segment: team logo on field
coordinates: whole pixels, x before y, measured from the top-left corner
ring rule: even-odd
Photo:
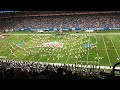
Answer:
[[[58,42],[49,42],[45,43],[42,43],[41,47],[63,47],[64,43]]]

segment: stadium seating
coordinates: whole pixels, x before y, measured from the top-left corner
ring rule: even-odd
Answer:
[[[9,61],[0,60],[0,77],[1,75],[0,79],[101,79],[98,76],[100,71],[97,71],[97,72],[92,68],[88,70],[85,68],[76,68],[72,66],[71,68],[69,65],[59,65],[61,66],[55,65],[45,64],[38,62],[29,62],[21,61],[7,60]]]
[[[61,28],[62,25],[62,28],[70,28],[74,27],[79,28],[98,28],[111,27],[109,28],[116,27],[120,27],[120,23],[119,18],[120,20],[120,15],[118,14],[111,13],[109,14],[87,14],[83,15],[85,14],[79,15],[80,14],[74,15],[61,15],[58,17],[59,16],[39,16],[40,15],[32,16],[28,16],[32,14],[27,12],[25,13],[26,14],[22,13],[21,12],[22,16],[21,15],[17,15],[17,17],[13,18],[12,17],[10,18],[8,13],[7,17],[5,17],[1,16],[0,25],[0,30],[4,30],[6,29],[11,30],[11,29],[28,28],[36,28],[34,29],[41,28]],[[38,12],[33,12],[32,15],[36,14],[38,13],[38,14],[43,15]],[[48,14],[49,15],[49,13],[52,13],[50,12],[48,12]],[[58,13],[57,11],[56,13]],[[60,11],[59,13],[61,13]]]
[[[68,15],[62,15],[63,13],[67,13],[63,11],[59,12],[60,11],[52,12],[53,11],[45,12],[37,12],[33,11],[35,12],[23,12],[15,13],[12,18],[10,13],[6,14],[0,15],[0,32],[4,32],[6,30],[15,30],[21,28],[36,28],[34,29],[43,28],[74,28],[93,28],[116,27],[114,28],[120,27],[120,16],[119,14],[107,13],[102,14],[100,13],[94,14],[90,14],[90,12],[87,14]],[[58,65],[52,64],[52,65],[39,62],[34,62],[18,61],[10,60],[8,61],[0,60],[0,79],[103,79],[108,78],[113,79],[114,77],[113,70],[111,74],[110,73],[106,73],[104,70],[100,69],[96,69],[94,66],[88,69],[86,68],[76,68],[74,65],[70,66],[65,64],[63,65]],[[60,14],[60,16],[38,16],[45,14],[43,15],[56,14]],[[73,13],[71,12],[66,12],[69,13]],[[86,12],[81,12],[84,13]],[[34,15],[37,14],[39,15]],[[29,16],[32,15],[34,16]],[[19,43],[22,44],[24,43]],[[1,49],[1,45],[0,47]]]

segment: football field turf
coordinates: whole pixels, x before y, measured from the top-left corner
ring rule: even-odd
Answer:
[[[120,34],[118,33],[110,33],[112,34],[106,33],[84,33],[80,34],[70,34],[66,35],[46,34],[9,34],[9,36],[0,35],[0,59],[13,60],[33,61],[45,62],[56,63],[73,64],[77,63],[78,64],[94,64],[102,66],[112,66],[116,63],[120,61]]]

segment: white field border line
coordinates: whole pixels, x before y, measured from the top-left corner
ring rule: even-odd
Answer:
[[[22,35],[20,36],[25,35],[42,35],[40,36],[45,35],[54,35],[52,34],[1,34],[4,35]]]
[[[92,33],[94,36],[94,34],[99,35],[120,35],[120,33]],[[71,35],[83,35],[87,33],[80,33],[78,34],[68,34]]]
[[[109,39],[111,40],[113,47],[114,45],[114,48],[119,59],[119,55],[113,42],[111,38]]]
[[[0,34],[3,35],[54,35],[52,34]],[[96,33],[97,36],[98,35],[120,35],[120,33]],[[87,33],[80,33],[78,34],[68,34],[71,35],[83,35]],[[95,33],[91,33],[94,35]]]
[[[95,34],[96,39],[96,43],[98,44],[97,37]],[[97,58],[98,60],[98,67],[99,65],[99,58]],[[97,53],[97,57],[99,57],[98,52]],[[98,50],[98,46],[97,45],[97,50]]]
[[[105,50],[107,54],[110,66],[111,66],[110,58],[109,57],[108,53],[105,42],[103,36],[102,34],[102,36],[105,48]]]

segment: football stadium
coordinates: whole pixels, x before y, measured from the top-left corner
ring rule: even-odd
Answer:
[[[100,12],[94,11],[13,11],[9,12],[5,11],[0,11],[0,78],[3,79],[98,79],[113,78],[116,74],[117,79],[120,75],[119,73],[120,65],[119,67],[120,59],[120,11],[98,11]]]

